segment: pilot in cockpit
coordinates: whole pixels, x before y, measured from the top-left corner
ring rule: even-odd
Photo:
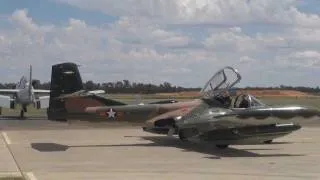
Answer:
[[[239,106],[239,108],[248,108],[250,103],[249,102],[248,96],[244,96],[244,97],[240,103]]]
[[[223,92],[216,96],[215,99],[216,100],[220,102],[223,106],[228,107],[231,105],[232,99],[228,91],[223,91]]]

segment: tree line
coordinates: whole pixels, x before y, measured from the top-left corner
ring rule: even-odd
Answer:
[[[91,80],[83,83],[84,89],[89,90],[97,90],[97,89],[106,91],[106,93],[139,93],[143,94],[162,93],[178,92],[187,91],[199,91],[202,89],[200,88],[187,88],[179,86],[172,85],[171,83],[167,82],[162,83],[158,85],[149,83],[130,82],[129,80],[125,80],[112,82],[100,83],[96,83]],[[39,80],[33,80],[32,84],[34,88],[40,89],[44,89],[49,90],[50,88],[50,82],[41,83]],[[14,89],[16,84],[14,83],[0,83],[0,89]]]
[[[187,88],[179,86],[172,85],[171,83],[167,82],[162,83],[158,85],[154,84],[148,83],[130,82],[129,80],[124,80],[122,81],[111,82],[103,83],[95,83],[92,81],[88,81],[84,83],[84,88],[87,90],[91,90],[100,89],[104,90],[108,93],[140,93],[144,94],[161,93],[177,92],[188,91],[200,91],[201,88]]]
[[[96,83],[91,80],[83,83],[85,90],[95,90],[97,89],[104,90],[108,93],[138,93],[145,94],[160,93],[164,93],[188,91],[200,91],[201,87],[189,88],[173,85],[169,82],[165,82],[157,85],[156,84],[136,82],[130,82],[129,80],[125,80],[112,82],[100,83]],[[251,87],[239,88],[237,89],[258,90],[295,90],[308,93],[316,94],[320,94],[320,90],[319,86],[314,88],[312,87],[297,86],[297,87],[281,85],[276,87]],[[45,89],[50,90],[50,82],[46,82],[42,83],[38,80],[34,80],[32,83],[34,86],[34,88],[41,89]],[[16,84],[14,83],[0,83],[0,89],[14,89]]]
[[[280,85],[281,86],[273,87],[247,87],[244,89],[253,90],[294,90],[307,93],[320,93],[320,87],[318,86],[313,88],[313,87],[296,86],[292,86]]]

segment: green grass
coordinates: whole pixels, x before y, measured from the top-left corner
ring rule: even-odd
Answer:
[[[172,96],[168,95],[150,94],[144,94],[140,95],[130,94],[108,94],[103,97],[116,99],[123,100],[128,100],[136,98],[151,99],[155,100],[168,99],[191,99],[200,98],[197,96]]]
[[[265,97],[263,98],[259,98],[262,102],[268,105],[300,105],[305,106],[312,107],[320,109],[320,97],[302,97],[298,98],[294,97],[281,97],[277,98],[275,97],[271,97],[267,98]]]
[[[39,110],[35,108],[31,105],[27,107],[27,113],[26,111],[25,116],[46,116],[46,109],[39,109]],[[12,109],[2,108],[2,115],[0,116],[20,116],[20,106],[17,105],[15,109]]]

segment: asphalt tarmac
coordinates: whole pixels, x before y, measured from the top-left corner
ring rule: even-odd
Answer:
[[[74,122],[70,123],[52,122],[44,119],[31,117],[25,120],[5,119],[0,120],[1,135],[0,140],[0,177],[20,176],[30,180],[83,179],[142,179],[235,179],[239,180],[258,179],[320,179],[320,127],[306,127],[288,136],[276,140],[273,144],[263,145],[253,145],[231,146],[227,150],[216,149],[212,144],[192,142],[182,142],[175,138],[165,136],[155,135],[142,131],[140,127],[127,124],[112,124],[108,123],[96,124]]]

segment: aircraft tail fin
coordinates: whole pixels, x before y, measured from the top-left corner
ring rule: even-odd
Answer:
[[[60,63],[62,64],[57,64],[52,66],[51,80],[50,93],[50,97],[54,97],[52,98],[58,97],[65,94],[70,94],[84,89],[82,79],[80,75],[79,70],[76,64],[74,63]]]
[[[27,78],[24,76],[23,76],[19,79],[21,80],[17,83],[15,88],[18,89],[25,89],[27,84]]]
[[[80,73],[78,67],[75,63],[68,62],[66,63],[57,64],[52,66],[50,93],[49,107],[47,111],[48,119],[50,120],[67,121],[65,120],[71,116],[68,115],[72,114],[78,117],[77,114],[80,114],[79,117],[83,115],[85,108],[89,106],[103,106],[122,105],[126,104],[114,100],[108,99],[97,95],[101,91],[85,91]]]
[[[28,91],[30,99],[31,99],[31,97],[32,91],[31,93],[32,89],[32,65],[30,65],[29,76],[29,82]]]
[[[50,94],[49,107],[47,111],[48,117],[48,119],[53,119],[58,120],[60,116],[64,118],[64,114],[68,111],[66,111],[65,105],[63,100],[56,98],[63,95],[70,94],[84,89],[81,77],[77,66],[75,63],[67,62],[65,63],[57,64],[52,66],[51,77]]]

